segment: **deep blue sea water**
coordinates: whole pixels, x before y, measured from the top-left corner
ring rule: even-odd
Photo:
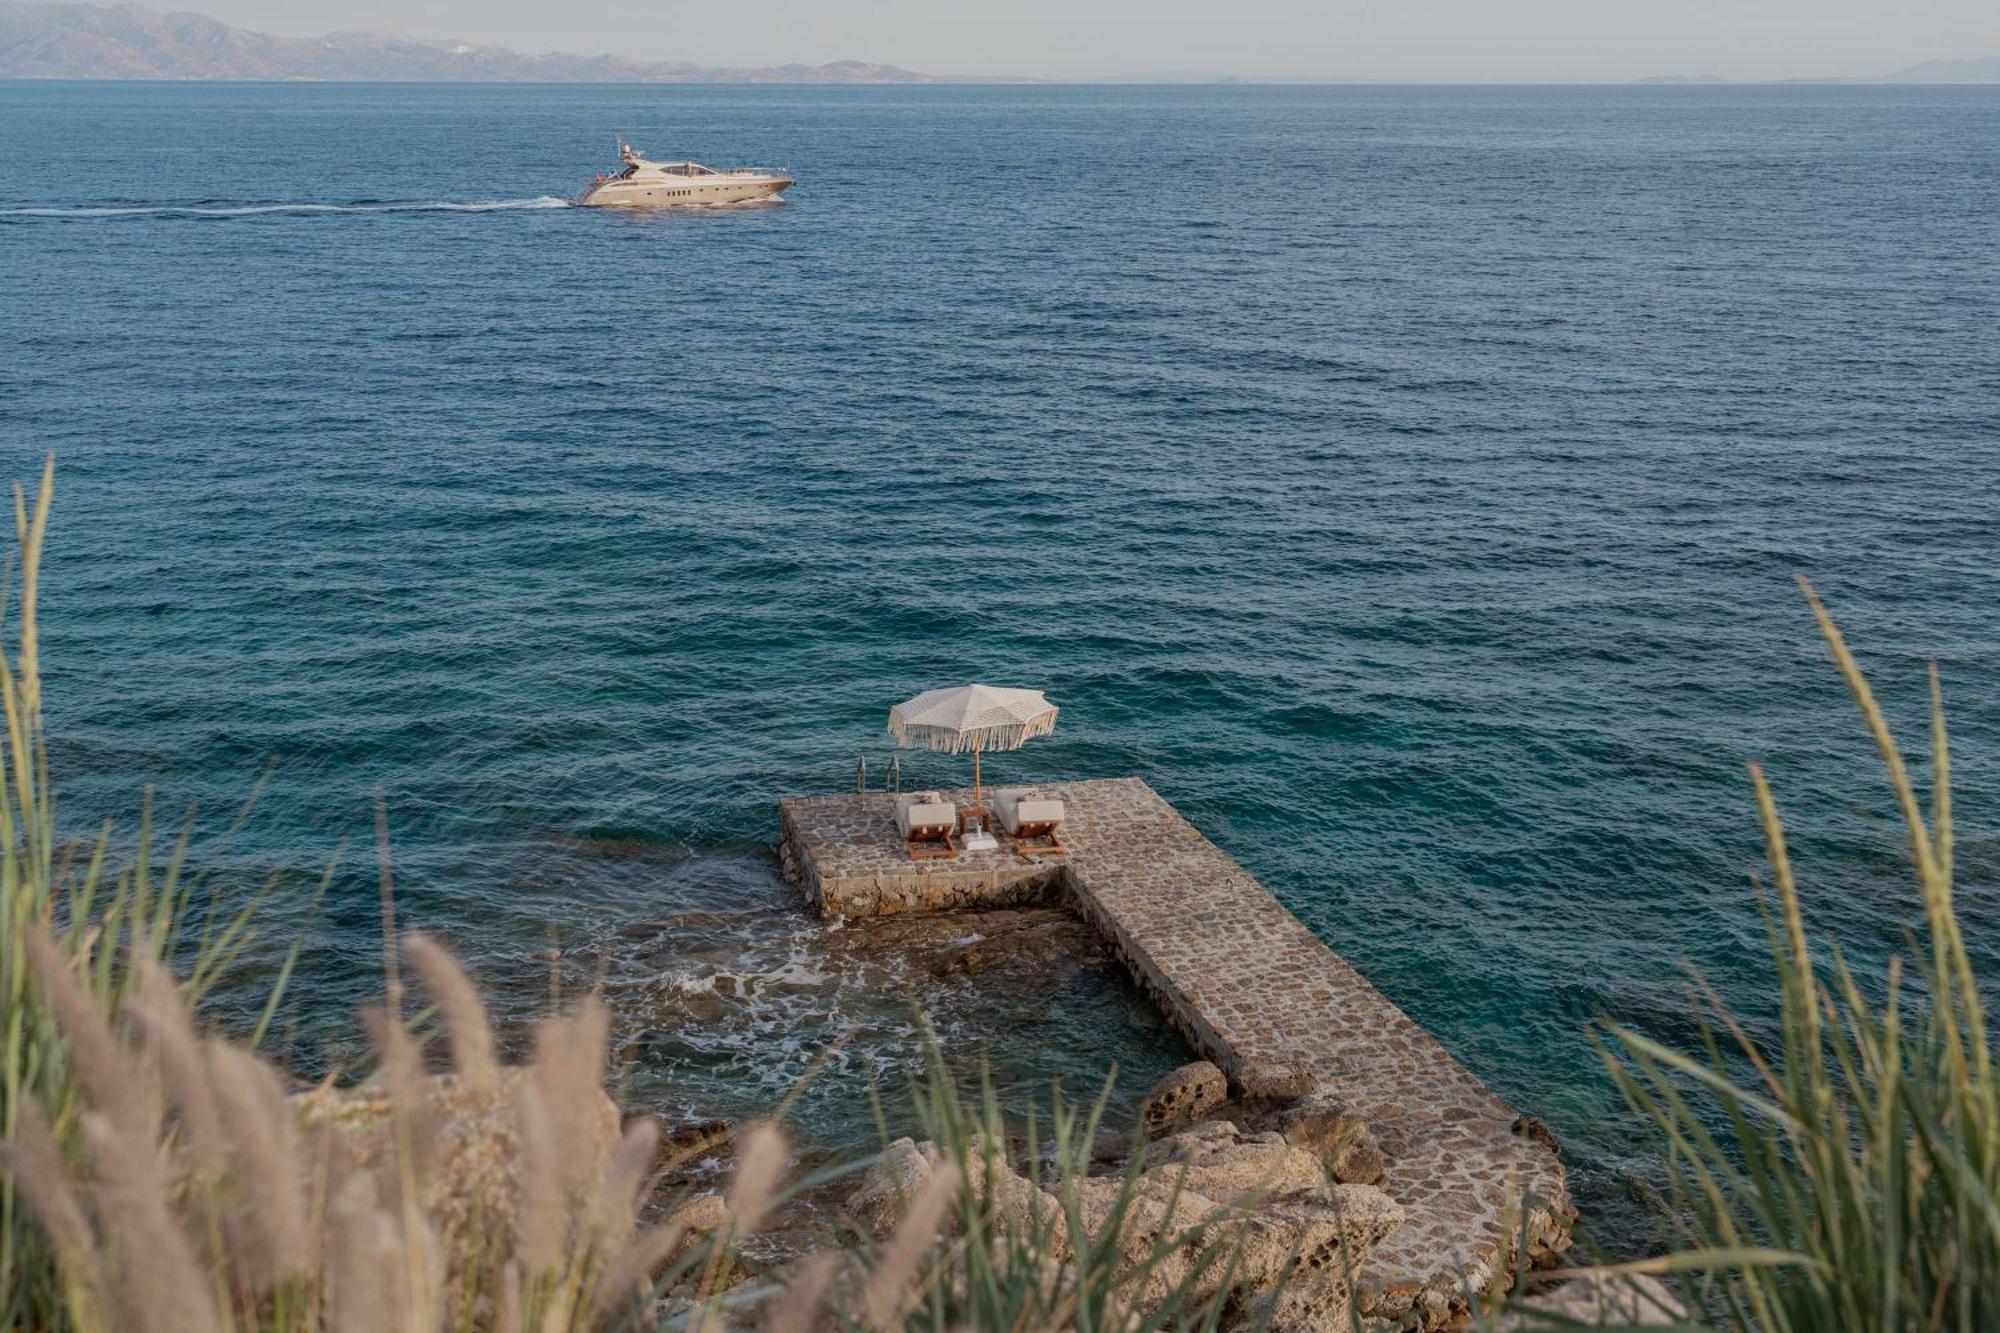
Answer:
[[[1600,1234],[1640,1245],[1642,1160],[1587,1040],[1601,1016],[1685,1041],[1684,966],[1697,964],[1754,1019],[1770,1012],[1750,878],[1761,852],[1743,765],[1765,762],[1793,823],[1816,926],[1866,961],[1897,947],[1917,916],[1875,764],[1790,579],[1810,575],[1839,613],[1911,741],[1920,740],[1924,662],[1938,661],[1953,714],[1966,929],[1989,963],[2000,950],[2000,89],[627,88],[0,84],[0,447],[13,477],[60,457],[43,645],[66,820],[132,816],[143,782],[220,820],[273,767],[247,828],[212,860],[231,885],[280,871],[276,934],[307,931],[291,1034],[301,1048],[353,1050],[349,1012],[380,986],[370,801],[385,794],[403,917],[444,933],[505,993],[538,994],[552,938],[577,984],[609,978],[632,1084],[669,1113],[744,1113],[774,1100],[833,1032],[860,1023],[806,1126],[829,1143],[868,1135],[856,1088],[908,1065],[911,990],[961,1049],[985,1038],[1023,1083],[1121,1061],[1139,1083],[1180,1058],[1172,1040],[1117,978],[1089,971],[1003,994],[913,979],[802,919],[774,874],[774,799],[851,784],[856,757],[887,760],[886,707],[923,687],[969,679],[1044,687],[1063,710],[1057,734],[990,765],[994,777],[1142,774],[1509,1100],[1554,1125]],[[559,205],[609,159],[614,131],[658,152],[791,166],[800,183],[784,205],[634,218]],[[343,866],[319,918],[296,905],[343,838]],[[916,755],[909,780],[953,781],[952,760]]]

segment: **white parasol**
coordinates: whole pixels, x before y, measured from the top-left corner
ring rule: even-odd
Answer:
[[[979,756],[985,750],[1016,750],[1029,739],[1052,732],[1058,711],[1040,691],[975,684],[928,691],[891,708],[888,727],[901,746],[961,753],[971,749],[975,758],[975,804],[981,801]]]

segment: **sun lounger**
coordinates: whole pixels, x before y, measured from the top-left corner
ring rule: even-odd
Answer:
[[[956,808],[935,791],[911,793],[900,797],[895,804],[895,817],[898,832],[911,859],[948,858],[958,854],[952,836],[958,821]]]
[[[992,805],[1001,828],[1007,834],[1015,851],[1023,855],[1060,854],[1065,851],[1058,838],[1064,817],[1064,804],[1058,799],[1035,797],[1023,789],[1009,788],[994,792]]]

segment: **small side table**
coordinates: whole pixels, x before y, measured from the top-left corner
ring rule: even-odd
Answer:
[[[963,849],[970,852],[998,850],[999,842],[991,830],[991,811],[982,804],[975,803],[961,806],[958,812],[958,829]]]

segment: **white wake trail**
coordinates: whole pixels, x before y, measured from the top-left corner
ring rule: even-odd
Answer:
[[[417,212],[487,212],[571,208],[571,201],[553,196],[540,196],[532,198],[483,201],[411,201],[341,204],[307,202],[252,204],[236,206],[204,205],[163,205],[32,207],[0,209],[0,216],[79,220],[141,216],[231,218],[275,214],[360,214]]]

